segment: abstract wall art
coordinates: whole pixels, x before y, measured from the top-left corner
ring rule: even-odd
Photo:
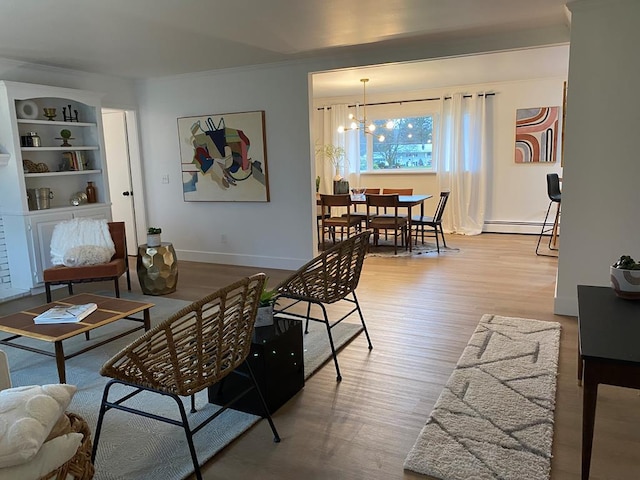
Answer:
[[[220,114],[177,118],[179,138],[184,201],[191,202],[206,201],[269,202],[269,195],[266,150],[265,115],[264,111]]]
[[[559,113],[559,107],[545,107],[518,109],[516,113],[515,163],[551,163],[556,161],[557,153]]]

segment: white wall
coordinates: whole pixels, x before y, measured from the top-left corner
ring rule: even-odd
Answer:
[[[368,95],[367,102],[371,103],[424,98],[439,98],[455,92],[469,93],[494,92],[492,122],[494,137],[490,159],[489,191],[484,232],[539,233],[549,202],[546,189],[546,174],[553,172],[561,174],[560,154],[555,163],[515,164],[515,115],[517,109],[524,108],[562,105],[563,85],[567,75],[548,78],[535,78],[535,69],[531,69],[531,79],[515,81],[478,84],[462,84],[464,80],[474,80],[470,78],[459,79],[459,85],[452,87],[379,95]],[[401,174],[395,173],[382,174],[376,173],[361,176],[361,186],[387,188],[414,188],[414,194],[436,194],[426,204],[425,211],[434,211],[439,197],[436,174]],[[314,98],[314,130],[321,128],[320,117],[316,109],[322,106],[359,102],[362,96]],[[464,67],[465,57],[445,60],[459,66],[461,71],[469,71]],[[517,51],[509,54],[513,69],[524,68],[517,60]],[[566,73],[568,66],[568,45],[564,62],[556,67],[556,71]],[[430,62],[424,62],[425,71],[429,71],[433,79],[434,73]],[[321,138],[320,133],[315,133],[312,138]],[[562,144],[558,140],[558,153]]]
[[[637,24],[640,17],[640,3],[636,0],[580,0],[569,4],[572,15],[571,50],[569,69],[567,115],[567,128],[565,132],[565,165],[563,174],[562,223],[562,235],[555,309],[556,313],[577,315],[577,284],[609,286],[609,266],[623,253],[640,259],[640,187],[640,164],[637,151],[638,121],[638,86],[640,82],[640,64],[636,47],[640,44],[640,31]]]
[[[312,189],[309,133],[307,67],[290,65],[231,70],[148,81],[140,93],[143,163],[145,174],[145,192],[149,223],[163,228],[163,240],[172,242],[180,259],[290,269],[295,269],[313,255]],[[252,111],[265,110],[267,161],[271,202],[184,202],[176,118],[188,116]],[[162,184],[163,175],[169,175],[169,184]]]
[[[358,56],[336,57],[248,68],[213,71],[145,81],[139,84],[143,165],[145,173],[145,192],[149,224],[160,225],[163,229],[163,239],[173,242],[180,259],[277,268],[296,268],[315,254],[315,167],[311,165],[314,155],[310,132],[309,73],[360,65],[422,59],[442,55],[454,55],[567,41],[561,31],[538,36],[532,31],[520,37],[512,36],[435,47],[421,44],[401,49],[376,51],[370,49]],[[267,149],[271,203],[232,203],[210,202],[183,202],[176,118],[187,116],[250,111],[265,110],[266,116]],[[561,86],[557,92],[544,97],[544,101],[561,99]],[[530,179],[533,184],[544,178],[543,168],[535,169],[538,177]],[[170,184],[162,184],[163,175],[170,175]]]

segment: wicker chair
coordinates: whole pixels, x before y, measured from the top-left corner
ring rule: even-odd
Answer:
[[[185,307],[139,338],[104,364],[100,373],[113,379],[105,386],[96,429],[92,457],[95,461],[103,419],[109,409],[118,409],[184,427],[197,480],[202,478],[192,436],[236,401],[236,397],[207,419],[191,428],[180,396],[191,396],[222,380],[231,373],[248,376],[235,369],[243,363],[254,386],[244,394],[256,389],[276,442],[280,439],[249,364],[246,360],[250,350],[259,298],[264,286],[266,276],[260,273],[236,282]],[[126,400],[144,391],[154,392],[172,398],[177,404],[182,422],[162,417],[126,406]],[[114,384],[123,384],[134,388],[132,392],[116,400],[109,400],[109,391]]]
[[[328,337],[337,374],[337,382],[342,379],[339,367],[331,329],[352,314],[358,312],[367,340],[369,349],[373,348],[355,292],[360,277],[361,271],[371,232],[365,231],[337,244],[316,257],[274,288],[278,291],[278,301],[274,310],[274,315],[282,314],[306,320],[305,333],[308,333],[308,326],[310,320],[324,323],[327,329]],[[352,303],[353,307],[350,311],[332,323],[329,319],[325,304],[332,304],[342,300]],[[306,315],[291,311],[292,307],[300,302],[307,303]],[[322,318],[311,317],[311,304],[318,305],[322,312]],[[284,298],[292,300],[284,306],[280,300]]]

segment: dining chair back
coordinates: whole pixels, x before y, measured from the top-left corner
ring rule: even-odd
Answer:
[[[383,188],[382,193],[385,194],[410,195],[413,195],[413,188]]]
[[[353,203],[349,194],[332,195],[324,194],[320,194],[320,203],[322,211],[326,214],[320,219],[321,229],[320,239],[324,239],[327,232],[330,236],[335,246],[336,240],[336,234],[339,230],[341,241],[344,240],[345,234],[347,238],[360,231],[361,218],[352,215],[352,209]],[[346,207],[346,213],[342,214],[342,212]]]
[[[444,212],[450,194],[449,190],[441,192],[437,207],[433,216],[413,216],[411,220],[412,226],[416,226],[414,230],[416,243],[417,245],[418,235],[420,235],[422,244],[424,244],[424,237],[435,237],[436,242],[437,252],[440,253],[439,234],[441,237],[444,248],[447,248],[446,242],[442,225],[442,219]]]
[[[385,232],[389,231],[393,231],[394,245],[394,254],[397,254],[398,238],[401,240],[401,245],[407,246],[411,246],[410,238],[408,236],[408,216],[399,213],[399,198],[398,194],[366,195],[367,217],[367,229],[373,230],[373,244],[378,246],[379,242],[380,229]],[[379,209],[383,209],[389,213],[386,214],[378,214]]]
[[[542,237],[546,234],[549,234],[549,242],[548,247],[550,251],[557,251],[556,243],[557,241],[559,224],[561,209],[561,198],[560,179],[558,173],[550,173],[546,175],[547,193],[549,200],[548,208],[538,238],[536,249],[536,255],[556,257],[558,255],[547,253],[540,251],[540,245]],[[547,229],[547,224],[550,211],[553,204],[556,204],[556,211],[553,224]]]

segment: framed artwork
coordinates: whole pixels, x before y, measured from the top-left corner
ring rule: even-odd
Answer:
[[[265,116],[264,111],[218,114],[177,118],[184,201],[188,202],[207,201],[259,202],[269,202],[269,194],[266,149]]]
[[[552,163],[556,161],[557,153],[559,113],[559,107],[545,107],[518,109],[516,113],[515,163]]]

